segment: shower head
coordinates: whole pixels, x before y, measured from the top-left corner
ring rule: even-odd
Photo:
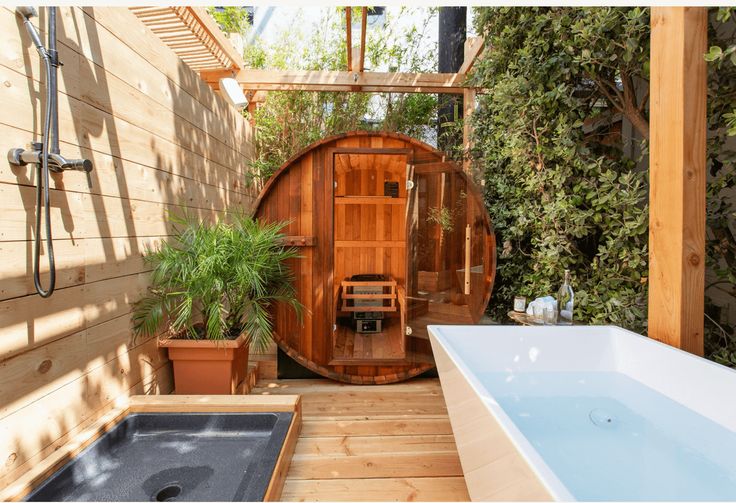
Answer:
[[[35,8],[30,6],[20,6],[16,8],[16,13],[23,18],[23,22],[33,43],[40,55],[44,60],[48,60],[49,56],[47,51],[44,47],[37,29],[30,20],[31,17],[37,16],[37,12]]]
[[[16,13],[25,19],[29,19],[38,15],[36,9],[31,6],[20,6],[16,8]]]

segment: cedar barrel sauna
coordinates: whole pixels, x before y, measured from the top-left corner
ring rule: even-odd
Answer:
[[[291,221],[285,229],[288,244],[299,247],[302,258],[292,261],[298,295],[306,310],[301,324],[291,310],[277,305],[274,315],[275,338],[280,348],[298,363],[325,377],[350,383],[371,384],[398,382],[435,367],[426,328],[430,324],[471,324],[479,321],[490,298],[495,271],[495,241],[490,221],[479,192],[455,162],[445,161],[443,154],[426,144],[403,135],[381,132],[354,132],[322,139],[291,158],[269,180],[256,203],[255,216],[263,221]]]

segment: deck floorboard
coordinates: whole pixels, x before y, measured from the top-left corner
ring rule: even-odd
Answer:
[[[253,390],[254,394],[302,394],[303,426],[282,494],[283,501],[469,501],[440,385],[438,379],[417,379],[397,384],[378,386],[356,386],[319,379],[301,380],[261,380]]]

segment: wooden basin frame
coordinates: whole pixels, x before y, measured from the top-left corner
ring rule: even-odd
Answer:
[[[302,426],[301,399],[300,395],[137,395],[131,397],[125,405],[114,408],[70,439],[57,450],[0,492],[0,501],[19,501],[25,497],[57,470],[70,461],[85,448],[124,419],[130,413],[243,413],[292,412],[293,416],[263,500],[278,502]]]

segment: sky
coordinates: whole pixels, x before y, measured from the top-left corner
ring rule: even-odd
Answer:
[[[297,30],[304,34],[310,33],[313,29],[326,14],[327,10],[334,10],[336,7],[328,7],[256,6],[254,16],[254,28],[259,37],[270,45],[286,30]],[[398,16],[401,6],[386,6],[387,15],[395,20],[400,27],[417,24],[424,18],[423,13],[426,8],[418,8],[413,10],[413,15]],[[438,34],[436,15],[428,32],[427,42],[433,44],[437,42]],[[360,18],[353,18],[354,31],[353,39],[356,46],[360,30]],[[468,36],[472,35],[472,10],[469,6],[467,15]],[[367,29],[370,30],[370,23]],[[377,71],[382,69],[373,69]]]

